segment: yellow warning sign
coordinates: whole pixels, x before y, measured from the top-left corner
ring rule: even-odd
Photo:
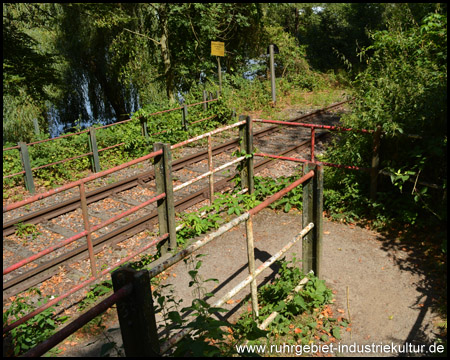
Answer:
[[[211,55],[214,56],[219,56],[224,57],[225,51],[225,49],[224,42],[211,41]]]

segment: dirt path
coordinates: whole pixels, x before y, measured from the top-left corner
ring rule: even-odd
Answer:
[[[336,292],[335,308],[344,309],[347,316],[347,286],[349,290],[348,302],[350,306],[352,333],[346,333],[340,344],[402,344],[406,343],[429,344],[433,343],[433,316],[431,312],[431,295],[428,290],[427,280],[420,269],[420,264],[410,263],[411,257],[396,240],[375,232],[352,226],[335,223],[324,220],[324,230],[323,277],[328,285]],[[217,299],[247,276],[246,260],[245,229],[243,224],[208,244],[196,253],[206,254],[199,274],[205,279],[218,278],[220,286],[214,287],[213,283],[206,283],[207,290],[214,292]],[[295,211],[287,213],[264,210],[254,218],[255,255],[257,266],[266,260],[301,230],[301,214]],[[181,261],[167,272],[168,277],[163,283],[175,285],[175,297],[184,300],[181,307],[190,305],[192,297],[186,265]],[[98,356],[104,337],[100,337],[96,340],[91,340],[90,345],[70,346],[61,356]],[[273,267],[266,270],[261,276],[259,283],[274,275],[277,270]],[[235,305],[228,305],[231,311],[227,316],[231,320],[239,307]],[[360,356],[392,356],[397,354],[381,353],[377,354],[356,354]],[[301,256],[301,244],[296,244],[291,250]],[[242,299],[246,294],[242,291],[234,299]],[[120,335],[116,334],[115,339],[120,344]]]

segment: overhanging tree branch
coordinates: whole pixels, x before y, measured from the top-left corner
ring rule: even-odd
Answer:
[[[123,28],[124,30],[134,34],[137,35],[144,37],[152,41],[157,45],[161,45],[161,42],[154,39],[146,35],[139,33],[136,32],[128,29],[127,28]]]

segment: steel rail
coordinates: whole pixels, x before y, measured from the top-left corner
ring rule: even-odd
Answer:
[[[158,237],[144,247],[122,259],[111,266],[107,268],[102,271],[96,276],[92,276],[80,284],[72,288],[70,291],[51,300],[45,304],[35,309],[35,310],[3,328],[3,334],[8,332],[27,321],[38,314],[50,307],[57,304],[61,300],[69,296],[102,277],[119,266],[130,260],[144,251],[157,244],[168,237],[170,235],[167,233]]]
[[[3,270],[3,275],[15,270],[54,251],[75,241],[108,225],[125,217],[157,201],[166,197],[166,193],[162,193],[122,213],[112,217],[105,221],[97,225],[91,227],[89,231],[87,230],[80,232],[75,235],[57,243],[57,244],[51,246],[10,266]]]
[[[4,213],[18,208],[38,200],[40,200],[50,196],[75,187],[82,183],[85,183],[110,174],[117,171],[136,164],[162,154],[162,150],[158,150],[146,155],[136,159],[109,169],[91,175],[82,179],[63,185],[60,187],[38,194],[32,196],[27,199],[4,206],[3,207],[3,211]]]

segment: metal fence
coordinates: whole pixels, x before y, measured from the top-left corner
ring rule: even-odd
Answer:
[[[304,175],[284,189],[273,195],[259,205],[241,215],[184,249],[168,257],[149,271],[134,272],[130,269],[124,268],[114,271],[112,276],[115,293],[106,299],[47,340],[28,352],[24,356],[40,356],[116,302],[126,356],[150,356],[164,353],[190,331],[185,329],[160,346],[157,338],[155,317],[150,289],[150,279],[191,254],[216,238],[243,222],[246,222],[247,248],[250,275],[213,305],[220,306],[248,285],[251,289],[253,311],[254,317],[258,316],[256,277],[280,257],[299,240],[303,238],[303,269],[306,273],[311,270],[320,276],[320,262],[322,223],[323,165],[306,162],[304,166]],[[242,185],[248,193],[253,193],[253,156],[242,156],[214,169],[212,162],[211,136],[230,129],[238,127],[241,138],[241,151],[248,155],[252,154],[252,122],[249,116],[240,117],[239,122],[210,132],[171,146],[167,144],[156,143],[154,147],[155,152],[138,159],[48,192],[6,207],[6,211],[16,208],[71,187],[79,186],[85,225],[84,231],[13,265],[4,270],[4,274],[11,272],[32,261],[56,249],[85,236],[89,245],[90,233],[153,202],[157,201],[160,236],[147,245],[101,272],[97,271],[92,251],[92,245],[88,246],[91,262],[92,277],[75,287],[71,291],[52,300],[11,324],[2,329],[5,334],[61,300],[102,277],[139,254],[160,242],[165,241],[163,251],[176,248],[175,213],[173,207],[173,193],[203,178],[209,177],[211,185],[214,172],[243,161],[241,176]],[[122,168],[150,158],[154,158],[155,174],[158,195],[147,201],[94,227],[89,226],[86,203],[83,206],[84,183]],[[302,183],[303,185],[304,201],[303,222],[303,230],[299,235],[259,267],[255,269],[252,217]],[[171,150],[204,138],[208,138],[209,166],[206,173],[174,188],[171,176]],[[212,200],[213,188],[210,184],[210,199]]]
[[[40,356],[56,345],[68,336],[116,303],[126,356],[158,356],[166,352],[191,331],[187,327],[160,345],[156,328],[156,322],[150,285],[151,279],[207,244],[245,221],[249,274],[245,279],[212,305],[214,307],[221,306],[249,284],[252,302],[252,313],[255,319],[258,317],[258,304],[256,278],[285,253],[298,241],[302,240],[302,263],[304,273],[313,271],[319,278],[321,274],[323,189],[323,166],[331,166],[357,170],[369,171],[372,176],[371,196],[376,189],[376,174],[378,176],[380,128],[375,131],[355,130],[364,133],[372,133],[374,147],[371,168],[361,168],[346,165],[317,162],[314,157],[315,129],[319,128],[338,131],[355,131],[340,127],[257,119],[252,121],[249,116],[244,116],[236,123],[201,135],[174,145],[158,143],[154,145],[154,152],[143,157],[47,192],[4,207],[3,212],[8,211],[76,186],[79,188],[85,227],[84,231],[13,265],[4,270],[4,274],[11,272],[56,249],[86,236],[90,256],[92,277],[75,287],[71,291],[56,298],[15,322],[3,328],[3,334],[8,332],[61,300],[102,277],[139,254],[160,242],[163,243],[162,251],[167,255],[164,260],[150,269],[138,272],[126,267],[115,270],[112,274],[114,293],[47,340],[28,352],[23,356]],[[208,176],[210,185],[209,198],[212,203],[214,190],[213,174],[227,167],[242,162],[241,181],[243,191],[254,193],[253,176],[253,166],[254,156],[262,156],[282,160],[303,162],[303,176],[282,190],[271,196],[259,205],[239,216],[177,253],[170,255],[167,251],[176,249],[176,226],[173,202],[174,193]],[[119,170],[150,158],[154,159],[157,196],[96,226],[91,227],[88,218],[84,186],[86,182]],[[107,269],[99,272],[94,261],[90,237],[91,233],[153,202],[157,202],[160,236],[145,246]],[[302,222],[303,230],[269,259],[257,268],[255,266],[252,217],[299,185],[303,185],[303,205]],[[252,125],[253,121],[311,128],[311,160],[260,153],[253,154],[253,134]],[[171,150],[205,138],[208,138],[208,171],[203,174],[180,185],[173,188]],[[211,137],[215,134],[238,127],[241,140],[241,152],[247,154],[216,168],[213,167]],[[275,317],[273,313],[259,328],[264,328]]]
[[[18,142],[18,146],[3,148],[3,152],[16,149],[19,150],[21,162],[23,170],[19,172],[2,176],[5,179],[20,175],[24,175],[26,189],[31,193],[35,193],[35,189],[33,177],[33,172],[37,170],[53,166],[91,155],[92,171],[97,173],[101,171],[99,153],[105,151],[124,145],[125,143],[123,142],[103,148],[99,149],[97,145],[96,131],[105,128],[121,124],[128,123],[134,119],[128,119],[111,124],[98,127],[91,127],[85,130],[52,138],[28,143],[22,142]],[[89,133],[88,138],[90,152],[82,154],[69,158],[46,164],[32,168],[29,153],[29,146],[37,145],[43,143],[82,134]],[[206,91],[203,92],[203,101],[187,105],[186,103],[179,107],[149,114],[149,116],[153,116],[178,110],[182,110],[181,123],[181,127],[186,131],[189,125],[188,116],[188,107],[203,105],[205,111],[209,103],[218,100],[218,96],[213,100],[211,92],[209,96],[211,99],[207,99]],[[143,118],[139,118],[142,128],[142,133],[146,138],[164,133],[169,130],[166,130],[152,134],[148,134],[147,120]],[[212,119],[217,116],[216,115],[190,122],[193,124]]]
[[[365,134],[372,134],[373,140],[371,167],[359,167],[351,165],[336,164],[325,162],[320,162],[322,165],[327,166],[346,169],[365,171],[370,173],[370,198],[375,200],[377,188],[377,180],[379,172],[379,162],[380,164],[379,156],[380,148],[381,128],[379,125],[376,130],[356,129],[325,125],[290,122],[262,119],[254,119],[255,122],[277,124],[287,126],[297,126],[311,129],[310,139],[311,143],[310,148],[310,160],[276,156],[268,154],[260,153],[254,154],[257,156],[269,157],[278,159],[302,162],[309,161],[316,163],[315,156],[315,129],[322,129],[334,131],[346,131],[359,132]]]

